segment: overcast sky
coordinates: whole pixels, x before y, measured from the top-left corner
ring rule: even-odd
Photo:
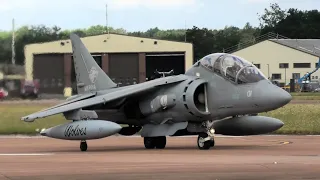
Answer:
[[[161,29],[166,29],[185,28],[185,23],[187,28],[194,26],[205,27],[212,29],[219,29],[231,25],[242,27],[248,22],[255,26],[259,25],[257,13],[263,13],[265,7],[269,7],[270,2],[277,2],[282,9],[295,8],[306,10],[320,8],[320,0],[0,0],[0,30],[10,30],[12,18],[15,18],[17,28],[23,25],[35,25],[44,24],[50,26],[56,25],[64,29],[86,28],[93,25],[106,25],[106,17],[105,4],[108,4],[108,16],[109,26],[117,28],[123,28],[129,31],[146,30],[152,27],[158,27]]]

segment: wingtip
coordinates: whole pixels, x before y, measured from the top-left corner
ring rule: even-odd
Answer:
[[[31,118],[28,116],[24,116],[26,117],[21,117],[21,119],[19,120],[26,122],[32,122],[36,119],[35,118]]]

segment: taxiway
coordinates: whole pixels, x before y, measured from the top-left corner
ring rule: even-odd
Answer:
[[[88,152],[79,151],[79,141],[67,141],[44,138],[0,138],[0,179],[53,179],[115,179],[119,180],[126,179],[130,180],[139,179],[173,179],[222,180],[241,179],[245,180],[284,179],[320,179],[320,136],[262,136],[240,137],[216,137],[216,147],[209,150],[198,150],[196,143],[196,137],[167,137],[167,147],[163,150],[150,150],[144,149],[142,137],[130,137],[116,136],[98,140],[88,141]]]

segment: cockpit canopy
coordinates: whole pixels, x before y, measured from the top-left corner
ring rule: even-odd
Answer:
[[[213,72],[238,84],[251,83],[253,83],[266,79],[266,78],[260,70],[255,66],[253,64],[242,58],[234,55],[223,53],[216,53],[205,56],[200,61],[201,65]]]

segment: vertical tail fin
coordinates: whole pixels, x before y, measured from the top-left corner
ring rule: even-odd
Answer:
[[[94,92],[111,88],[118,87],[99,66],[93,58],[87,49],[84,45],[81,40],[76,34],[72,33],[70,36],[70,38],[72,45],[74,65],[76,77],[78,94],[81,94],[89,92]]]

